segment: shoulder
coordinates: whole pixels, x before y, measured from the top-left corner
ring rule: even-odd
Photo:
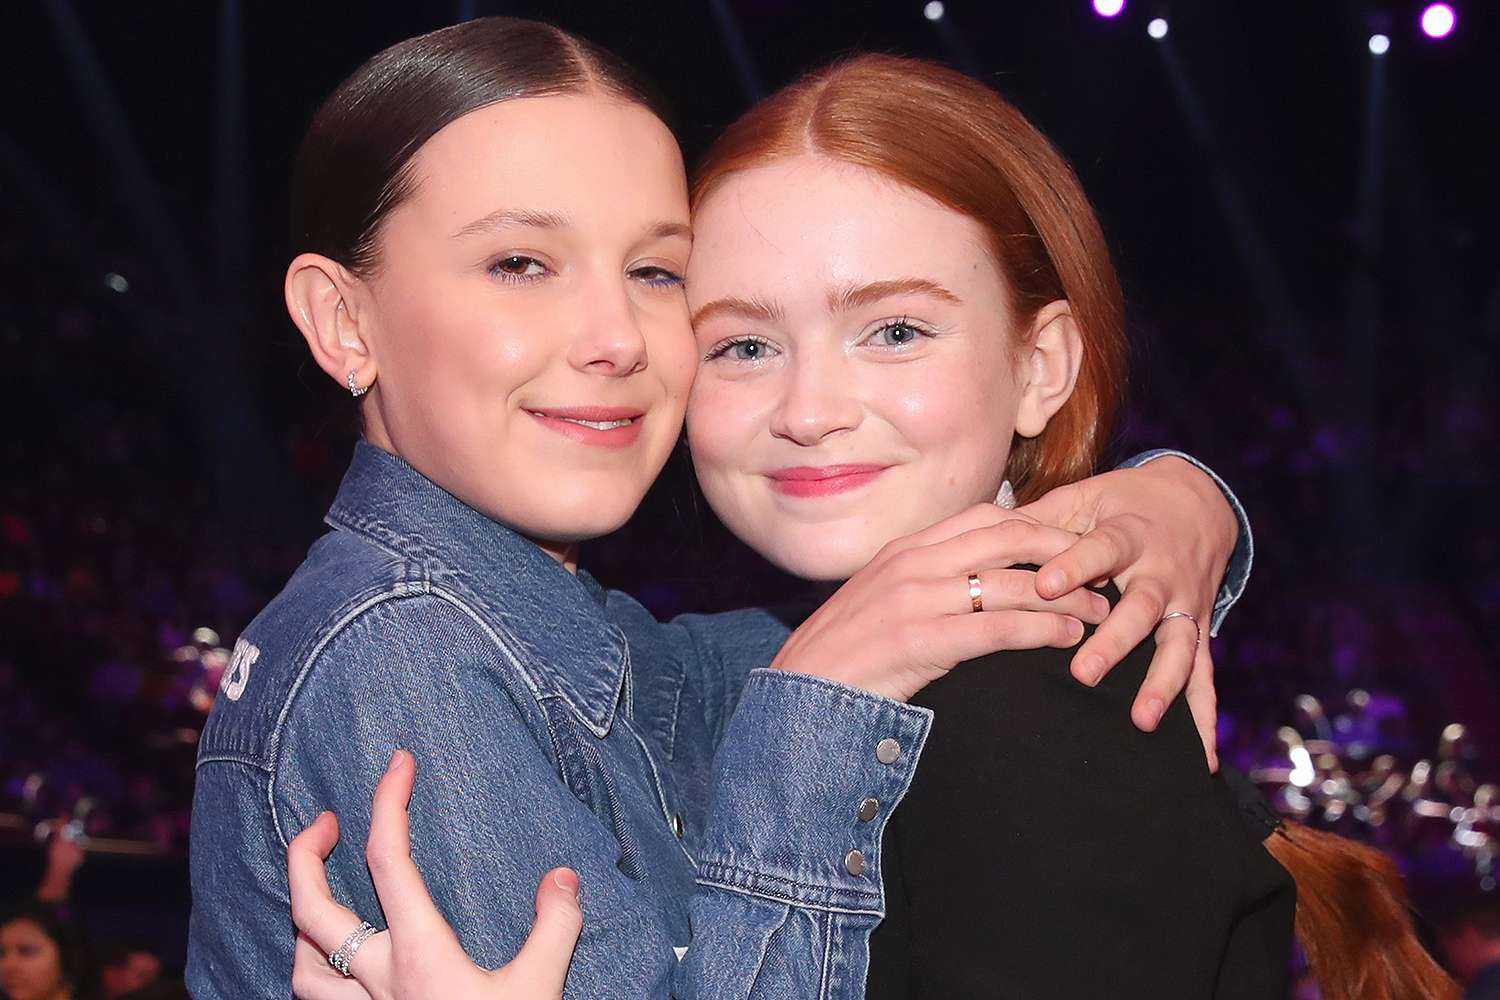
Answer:
[[[346,681],[354,674],[369,680],[400,668],[449,662],[433,653],[494,648],[494,642],[472,613],[434,588],[425,568],[362,537],[336,530],[318,541],[288,583],[244,631],[235,644],[214,707],[200,740],[199,760],[238,760],[268,769],[292,702],[310,685]]]

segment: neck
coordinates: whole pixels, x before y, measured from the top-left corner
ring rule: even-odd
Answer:
[[[576,576],[578,569],[578,553],[579,547],[576,542],[558,542],[532,538],[532,542],[557,561],[571,574]]]

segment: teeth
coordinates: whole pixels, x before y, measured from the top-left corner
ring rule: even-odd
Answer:
[[[592,428],[597,430],[604,431],[626,426],[633,423],[633,418],[628,418],[610,421],[593,421],[569,418],[558,418],[565,421]]]

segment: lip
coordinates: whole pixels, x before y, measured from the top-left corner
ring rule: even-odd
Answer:
[[[569,439],[583,444],[608,448],[626,448],[639,439],[645,411],[638,408],[602,406],[569,406],[540,408],[526,407],[525,411],[545,427]],[[629,419],[629,424],[604,429],[589,426],[575,421],[589,421],[595,423],[605,423]]]
[[[776,492],[792,497],[807,498],[836,495],[860,488],[870,483],[890,466],[874,464],[845,464],[816,467],[809,466],[791,467],[774,470],[766,474]]]

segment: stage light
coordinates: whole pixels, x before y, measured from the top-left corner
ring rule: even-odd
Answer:
[[[109,272],[104,277],[104,282],[107,287],[117,293],[123,294],[129,290],[129,284],[126,278],[114,272]]]
[[[1429,38],[1438,39],[1447,37],[1453,30],[1456,25],[1456,13],[1451,5],[1444,3],[1437,3],[1426,6],[1421,15],[1420,22],[1423,31]]]
[[[1168,33],[1168,22],[1162,18],[1156,18],[1149,22],[1147,29],[1149,36],[1154,39],[1159,40],[1165,38]]]
[[[1383,34],[1378,33],[1370,36],[1368,43],[1369,50],[1373,55],[1382,56],[1388,52],[1391,44],[1390,38]]]
[[[1103,17],[1110,18],[1117,16],[1124,10],[1125,0],[1093,0],[1093,8],[1097,14]]]
[[[945,11],[944,4],[938,0],[931,0],[923,9],[924,16],[931,21],[937,21],[943,18]]]

